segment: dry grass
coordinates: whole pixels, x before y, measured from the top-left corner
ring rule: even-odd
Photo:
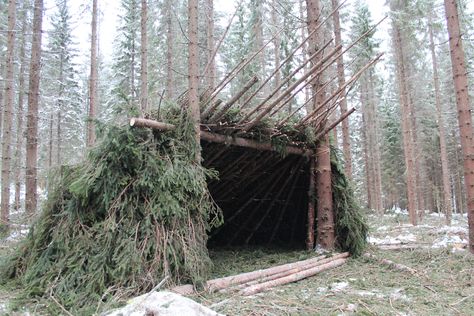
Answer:
[[[367,251],[377,258],[385,258],[407,266],[417,271],[415,275],[405,271],[398,271],[375,260],[363,257],[349,260],[347,264],[299,282],[276,288],[264,293],[247,297],[231,294],[207,294],[193,297],[197,300],[219,312],[230,315],[394,315],[474,315],[474,257],[466,251],[453,252],[451,247],[421,249],[397,251],[381,250],[372,245]],[[407,217],[402,215],[370,216],[373,237],[389,240],[397,236],[411,234],[416,243],[430,245],[445,236],[453,234],[450,229],[445,229],[443,219],[427,215],[419,227],[406,226]],[[278,252],[255,249],[250,251],[220,253],[214,257],[216,275],[225,275],[248,271],[281,263],[303,259],[309,254],[305,252]],[[466,225],[465,220],[459,218],[453,224],[462,228]],[[462,239],[463,232],[461,228],[459,234]]]
[[[474,256],[463,250],[453,252],[453,245],[457,250],[460,245],[454,244],[448,247],[436,248],[428,247],[447,236],[465,238],[466,220],[458,217],[453,224],[455,229],[444,227],[444,219],[427,215],[418,227],[407,226],[407,216],[402,214],[391,214],[384,216],[369,216],[372,237],[381,240],[397,240],[397,237],[412,234],[411,239],[427,247],[421,249],[396,251],[382,250],[372,245],[367,251],[379,259],[385,258],[417,270],[415,275],[405,271],[398,271],[381,263],[377,260],[364,257],[350,260],[344,265],[299,282],[279,287],[257,295],[246,297],[230,293],[221,293],[197,295],[192,298],[222,313],[229,315],[474,315]],[[302,251],[290,251],[282,249],[238,249],[210,252],[215,265],[212,277],[225,276],[304,259],[315,254]],[[18,293],[18,289],[0,288],[0,305],[15,297]],[[4,254],[7,248],[0,248],[0,255]],[[32,301],[30,311],[38,306]],[[7,314],[0,306],[0,314]],[[12,313],[9,315],[22,315],[22,313]]]

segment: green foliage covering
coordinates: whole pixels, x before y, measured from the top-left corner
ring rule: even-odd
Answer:
[[[206,184],[206,177],[215,177],[217,173],[205,169],[194,162],[196,147],[194,142],[192,125],[181,121],[167,119],[180,128],[170,133],[155,133],[147,129],[133,129],[122,127],[111,127],[107,129],[101,143],[89,153],[86,161],[74,167],[63,167],[49,192],[48,199],[37,222],[33,225],[29,235],[3,269],[2,273],[11,278],[18,277],[26,289],[28,296],[48,298],[52,295],[66,308],[81,314],[93,314],[99,301],[105,301],[126,291],[130,295],[149,290],[167,275],[175,282],[199,282],[206,279],[212,266],[206,246],[207,238],[206,230],[221,223],[221,213],[211,201]]]
[[[335,148],[331,148],[332,189],[333,191],[333,204],[335,212],[335,222],[336,242],[341,250],[348,251],[354,256],[358,256],[362,254],[367,242],[368,226],[363,216],[362,211],[356,200],[350,183],[344,173],[340,159]]]

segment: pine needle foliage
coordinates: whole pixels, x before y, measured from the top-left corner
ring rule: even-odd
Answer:
[[[211,200],[205,180],[217,176],[215,171],[208,170],[193,161],[197,147],[194,142],[192,125],[186,119],[166,118],[179,128],[171,132],[158,133],[145,129],[132,129],[128,127],[108,127],[100,144],[89,152],[86,161],[74,167],[63,167],[55,180],[41,215],[16,253],[3,268],[3,274],[20,280],[29,297],[54,297],[66,308],[77,314],[93,314],[99,302],[104,302],[117,295],[132,295],[150,290],[167,275],[174,282],[199,282],[206,280],[212,266],[206,246],[208,229],[221,223],[222,219],[220,211]]]
[[[336,241],[340,249],[344,251],[349,251],[352,255],[356,257],[362,254],[367,243],[368,227],[366,220],[363,216],[361,208],[357,202],[350,182],[344,173],[340,158],[336,148],[332,147],[331,150],[332,189],[333,193],[333,205],[335,213],[335,225]]]

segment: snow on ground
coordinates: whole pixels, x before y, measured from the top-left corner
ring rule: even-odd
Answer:
[[[128,304],[124,307],[107,314],[107,316],[144,316],[149,315],[172,316],[178,315],[201,316],[217,316],[221,315],[202,305],[190,299],[175,293],[164,291],[160,292],[153,292],[136,297],[130,300]]]
[[[414,226],[408,223],[408,216],[405,210],[398,208],[394,208],[381,215],[369,216],[371,224],[372,230],[368,239],[369,244],[377,245],[391,245],[422,244],[425,246],[433,248],[441,248],[452,247],[456,250],[461,250],[466,248],[468,243],[468,237],[467,217],[463,214],[453,214],[452,219],[452,226],[445,225],[445,214],[441,213],[433,213],[425,212],[425,215],[418,225]]]

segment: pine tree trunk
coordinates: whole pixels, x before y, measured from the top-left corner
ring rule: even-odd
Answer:
[[[64,52],[61,52],[60,58],[59,71],[59,78],[58,103],[58,107],[56,115],[57,117],[56,143],[56,158],[57,166],[60,166],[61,162],[61,111],[63,111],[64,101],[64,91],[67,78],[64,78]],[[53,112],[51,115],[51,131],[52,133],[53,117]],[[53,147],[51,143],[51,152]],[[52,140],[52,134],[51,137]]]
[[[24,0],[23,6],[22,19],[21,40],[19,56],[19,60],[20,68],[19,73],[18,94],[17,117],[17,121],[15,157],[14,175],[15,187],[15,210],[19,210],[21,206],[21,184],[22,162],[23,139],[24,137],[23,133],[24,123],[24,107],[25,85],[26,48],[25,50],[26,43],[27,29],[28,29],[27,14],[26,14],[28,2]]]
[[[274,88],[280,87],[281,81],[281,72],[279,68],[280,66],[280,55],[281,37],[278,29],[281,24],[280,24],[277,13],[276,8],[278,8],[278,0],[273,0],[272,4],[271,15],[271,19],[273,27],[273,32],[275,37],[274,40],[274,59],[275,57],[274,66],[276,70],[277,70],[275,74],[274,81]],[[288,113],[291,113],[292,109],[291,108],[291,102],[289,105]],[[278,97],[278,93],[274,96]]]
[[[446,213],[446,224],[451,225],[452,210],[451,203],[452,198],[451,193],[450,173],[448,163],[445,125],[443,115],[440,92],[440,87],[437,58],[436,53],[432,25],[432,20],[430,14],[429,29],[430,49],[432,58],[433,76],[436,110],[437,114],[440,148],[440,155],[442,170],[442,182],[443,190],[444,210]]]
[[[141,0],[141,53],[141,78],[140,99],[141,111],[142,115],[148,111],[148,61],[147,57],[148,53],[148,38],[147,25],[148,17],[147,0]]]
[[[215,57],[213,53],[215,48],[214,33],[214,0],[206,0],[207,18],[207,61],[209,65],[206,74],[205,73],[207,83],[207,87],[210,91],[214,91],[216,76],[216,72]]]
[[[16,0],[9,0],[8,5],[8,29],[7,38],[6,69],[5,102],[2,131],[2,159],[1,186],[1,218],[0,227],[7,229],[9,225],[10,189],[11,163],[11,146],[12,130],[14,95],[14,64],[15,42],[16,4]]]
[[[370,68],[367,72],[368,72],[368,97],[370,113],[370,134],[371,142],[370,149],[372,157],[372,162],[373,174],[372,172],[373,182],[374,202],[375,210],[379,213],[383,211],[382,192],[381,167],[381,159],[379,142],[378,121],[377,111],[376,105],[377,101],[376,98],[374,78],[373,72]]]
[[[320,141],[316,150],[316,170],[317,176],[316,180],[317,200],[317,244],[326,249],[333,249],[335,244],[334,219],[332,200],[331,173],[329,138],[327,134]],[[315,29],[318,23],[318,19],[321,14],[321,6],[319,0],[306,0],[307,12],[307,17],[308,31],[310,32]],[[318,50],[318,46],[322,43],[323,34],[320,31],[309,38],[309,54],[311,55]],[[321,90],[321,93],[315,94],[313,108],[316,108],[325,101],[325,92]],[[321,76],[312,81],[312,89],[314,94],[321,88]],[[314,66],[322,57],[320,54],[311,61]]]
[[[263,8],[265,0],[260,0],[255,2],[254,6],[256,19],[254,22],[253,26],[253,33],[252,31],[254,37],[253,42],[254,40],[253,51],[255,52],[259,51],[264,45],[263,34]],[[265,54],[263,50],[257,57],[258,66],[257,64],[258,74],[259,80],[263,80],[265,76]]]
[[[165,15],[166,13],[166,26],[167,30],[166,41],[166,45],[167,49],[166,54],[166,95],[167,99],[171,100],[174,95],[174,78],[172,66],[173,65],[174,45],[173,35],[174,31],[173,29],[172,10],[172,0],[165,0],[166,2]]]
[[[469,229],[469,248],[471,253],[474,253],[474,150],[472,120],[471,116],[467,74],[464,51],[462,41],[459,24],[458,12],[456,0],[446,0],[444,1],[449,39],[453,77],[457,103],[458,117],[464,163],[464,177],[467,200],[468,223]]]
[[[53,148],[53,134],[54,118],[53,113],[50,113],[49,124],[49,132],[48,151],[48,170],[51,170],[52,166]]]
[[[410,113],[410,106],[409,102],[408,89],[406,84],[407,78],[405,66],[404,47],[400,29],[399,21],[393,21],[393,38],[396,61],[397,69],[397,77],[401,110],[402,118],[402,124],[403,144],[405,160],[406,172],[407,187],[408,209],[410,221],[413,225],[417,225],[416,204],[416,192],[414,168],[415,168],[411,130]],[[393,0],[391,4],[393,5]]]
[[[343,152],[345,164],[345,172],[346,176],[350,179],[352,178],[352,168],[351,147],[350,140],[349,121],[349,117],[342,122],[342,140]],[[337,11],[334,12],[333,17],[334,28],[335,38],[335,45],[337,46],[342,43],[341,36],[341,32],[339,10],[335,9],[339,6],[339,0],[332,0],[332,9]],[[344,62],[342,54],[337,60],[337,68],[338,86],[341,87],[345,85]],[[345,98],[340,103],[340,113],[347,113],[347,103]],[[345,94],[345,88],[342,93]]]
[[[36,211],[37,205],[37,177],[38,123],[38,111],[39,95],[40,73],[41,50],[42,32],[43,10],[43,0],[34,0],[33,34],[29,78],[28,110],[27,117],[27,133],[26,156],[26,194],[25,201],[27,214],[32,214]]]
[[[95,126],[94,121],[96,117],[97,101],[97,82],[98,76],[97,61],[98,57],[97,40],[97,29],[98,7],[98,0],[93,0],[92,14],[91,29],[91,52],[90,67],[89,90],[89,108],[87,128],[87,145],[88,147],[92,146],[95,142]]]
[[[189,49],[188,66],[188,82],[189,86],[188,90],[189,106],[189,114],[194,126],[196,142],[196,162],[200,163],[201,159],[200,148],[200,118],[199,95],[199,62],[198,39],[198,0],[188,0],[188,37],[189,41],[188,45]]]

